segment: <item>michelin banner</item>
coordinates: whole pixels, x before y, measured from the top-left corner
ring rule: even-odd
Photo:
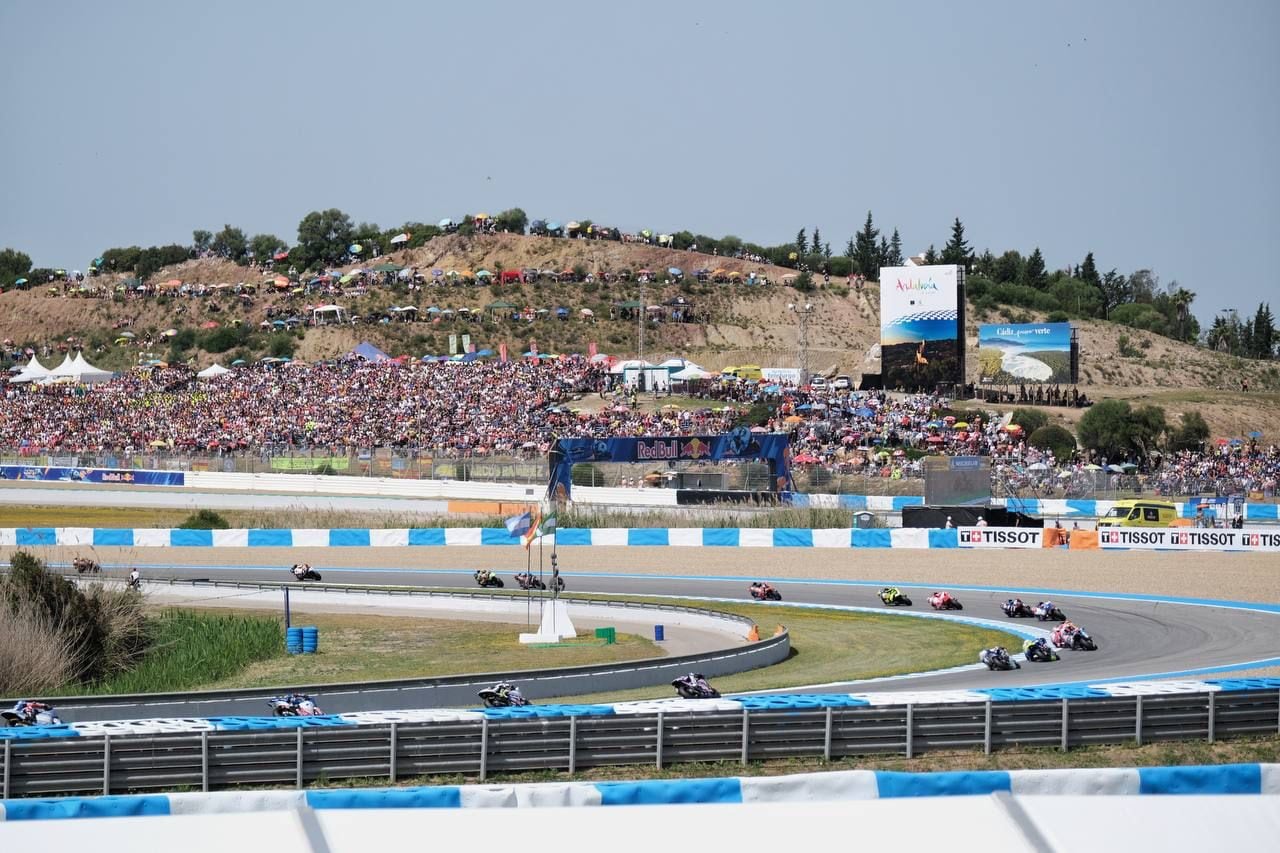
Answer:
[[[1098,541],[1100,549],[1159,549],[1201,551],[1219,551],[1280,552],[1280,529],[1210,529],[1176,528],[1147,529],[1141,528],[1103,528],[1098,530]]]
[[[959,527],[958,532],[958,547],[963,548],[1024,549],[1039,549],[1043,547],[1043,529],[1035,528]]]
[[[931,389],[940,384],[962,383],[964,379],[963,360],[964,356],[960,314],[961,280],[960,268],[956,264],[912,267],[885,267],[880,270],[881,302],[881,348],[882,370],[885,388]]]
[[[78,482],[104,484],[184,486],[186,473],[180,472],[91,468],[0,465],[0,479],[15,480]]]

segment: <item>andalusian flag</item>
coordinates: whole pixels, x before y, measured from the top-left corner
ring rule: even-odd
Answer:
[[[542,522],[541,509],[536,507],[530,513],[525,514],[531,518],[528,529],[522,535],[522,543],[525,549],[528,550],[532,542],[542,534],[540,528]]]

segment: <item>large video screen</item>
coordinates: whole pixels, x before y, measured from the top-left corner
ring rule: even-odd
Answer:
[[[939,385],[963,383],[964,355],[960,307],[962,297],[960,268],[954,264],[911,267],[885,267],[880,270],[881,304],[881,358],[884,387],[888,389],[930,390]]]
[[[1038,324],[984,324],[979,327],[979,382],[987,384],[1070,384],[1074,382],[1072,367],[1072,328],[1070,323],[1042,323]]]

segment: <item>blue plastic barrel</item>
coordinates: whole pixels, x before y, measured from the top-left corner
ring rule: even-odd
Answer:
[[[664,632],[664,626],[660,624],[654,625],[654,638],[655,642],[659,642],[664,641],[665,637]]]
[[[315,654],[318,650],[318,628],[314,626],[305,626],[301,628],[302,634],[302,652],[308,654]]]
[[[301,654],[303,651],[303,633],[301,627],[290,627],[286,629],[285,641],[286,643],[286,650],[288,654]]]

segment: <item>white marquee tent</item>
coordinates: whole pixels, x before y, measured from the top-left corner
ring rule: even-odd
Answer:
[[[198,372],[196,376],[202,379],[209,379],[221,376],[231,372],[229,368],[224,367],[216,363]]]
[[[82,354],[78,352],[73,356],[68,355],[58,367],[49,372],[47,376],[42,380],[41,384],[52,383],[62,380],[68,380],[82,384],[96,384],[108,381],[113,378],[113,373],[95,367],[85,360]]]
[[[23,383],[36,381],[48,377],[50,373],[49,369],[43,366],[34,355],[33,355],[28,363],[23,367],[22,371],[10,379],[10,383]]]

